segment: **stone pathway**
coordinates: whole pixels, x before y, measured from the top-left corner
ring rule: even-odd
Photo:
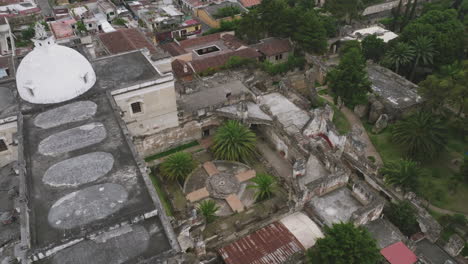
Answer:
[[[360,119],[353,111],[348,108],[344,106],[340,109],[345,116],[348,121],[351,124],[352,128],[355,124],[356,125],[363,131],[362,135],[362,139],[366,145],[365,151],[365,155],[366,157],[371,156],[375,157],[377,167],[378,166],[382,166],[383,164],[380,154],[378,153],[370,139],[365,128],[364,127]],[[328,95],[319,95],[323,98],[329,102],[329,103],[334,104],[333,102],[333,98]]]
[[[265,142],[260,140],[257,140],[257,147],[261,154],[276,171],[281,176],[286,179],[290,177],[292,177],[292,170],[293,172],[292,166],[287,160],[283,158],[273,149]]]

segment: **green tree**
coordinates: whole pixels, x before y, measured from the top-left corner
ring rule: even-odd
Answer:
[[[324,5],[325,9],[329,11],[336,17],[343,20],[350,21],[353,19],[358,17],[360,12],[363,8],[363,6],[360,0],[327,0]]]
[[[414,56],[414,51],[413,47],[406,43],[402,42],[398,42],[394,47],[390,48],[386,54],[385,60],[390,64],[393,65],[396,73],[399,73],[400,67],[408,64],[413,60]]]
[[[276,179],[271,175],[264,173],[258,173],[251,181],[254,185],[248,185],[248,187],[246,188],[255,189],[255,197],[257,201],[260,201],[271,197],[276,188]]]
[[[390,203],[390,205],[384,209],[384,215],[395,225],[399,228],[402,233],[408,237],[420,231],[419,225],[417,221],[415,209],[411,205],[408,201],[402,201],[397,203]]]
[[[216,218],[216,213],[219,209],[219,207],[214,200],[203,200],[198,206],[198,212],[205,218],[207,223],[209,223],[213,222]]]
[[[416,69],[419,65],[420,62],[427,65],[433,63],[433,57],[436,52],[433,43],[431,39],[425,36],[419,36],[412,40],[411,42],[414,49],[415,57],[413,67],[411,72],[410,79],[413,80]]]
[[[418,89],[418,93],[425,99],[424,104],[431,110],[437,113],[446,102],[448,101],[450,93],[450,83],[441,78],[437,75],[429,75],[425,80],[419,83]]]
[[[301,16],[300,19],[301,23],[299,23],[298,27],[294,34],[294,39],[305,51],[319,54],[323,54],[326,50],[328,45],[326,37],[326,31],[317,15],[314,11],[310,11]]]
[[[255,147],[256,137],[254,133],[248,128],[243,125],[237,121],[229,120],[218,129],[214,137],[214,143],[213,147],[214,151],[214,155],[217,159],[237,161],[242,161],[246,162],[251,160],[255,153]]]
[[[374,61],[375,62],[379,62],[381,58],[382,58],[385,52],[385,42],[381,39],[379,38],[375,35],[370,35],[365,37],[362,41],[362,48],[364,56],[366,59],[370,59]]]
[[[391,137],[392,141],[405,151],[407,155],[413,159],[421,161],[422,160],[431,160],[434,158],[444,149],[447,142],[447,130],[443,121],[429,112],[421,111],[420,112],[413,114],[405,119],[399,121],[393,126]]]
[[[242,39],[250,43],[258,43],[261,38],[262,38],[264,29],[261,22],[259,18],[260,15],[258,9],[254,9],[244,14],[243,13],[242,17],[239,21],[238,25],[236,29],[236,35]]]
[[[342,98],[343,102],[347,105],[352,108],[357,104],[361,104],[367,102],[367,93],[370,88],[370,81],[369,81],[366,69],[366,62],[360,50],[356,48],[352,48],[343,55],[338,66],[330,71],[327,75],[327,82],[333,93],[336,101],[338,96]]]
[[[285,0],[265,0],[267,1],[262,1],[258,8],[260,15],[260,22],[265,31],[271,36],[282,37],[290,37],[295,30],[298,14],[291,8],[288,5]]]
[[[400,40],[407,42],[417,38],[419,36],[426,36],[427,38],[432,40],[436,53],[434,57],[434,66],[439,67],[443,65],[450,64],[463,57],[465,30],[463,23],[458,18],[457,10],[448,9],[446,10],[432,10],[424,14],[418,18],[412,21],[405,27],[400,36]]]
[[[331,228],[326,226],[325,229],[325,237],[317,240],[315,246],[307,251],[308,263],[314,264],[318,263],[323,264],[375,264],[381,262],[381,256],[375,240],[370,235],[366,229],[362,227],[357,227],[350,223],[340,223],[338,224],[334,224]]]
[[[319,18],[322,23],[323,27],[325,28],[327,37],[330,38],[336,37],[338,33],[338,22],[336,18],[334,16],[319,14]]]
[[[80,32],[82,33],[87,32],[87,29],[84,23],[82,22],[84,21],[77,21],[76,25],[76,29]]]
[[[461,177],[460,178],[467,183],[468,183],[468,158],[465,154],[464,159],[462,165],[461,164],[459,173]]]
[[[408,159],[399,159],[399,160],[386,163],[380,170],[380,172],[384,177],[385,183],[394,186],[402,187],[401,188],[406,191],[416,191],[418,186],[418,179],[423,177],[425,175],[425,171],[421,168],[418,163]]]
[[[361,43],[359,41],[355,40],[348,40],[343,42],[342,42],[341,46],[340,44],[339,53],[340,57],[347,53],[349,50],[355,48],[359,50],[360,51],[362,51]]]
[[[164,160],[160,167],[162,175],[168,179],[173,181],[175,180],[184,181],[188,175],[194,170],[196,166],[196,162],[192,158],[191,154],[186,152],[176,152],[168,157]]]

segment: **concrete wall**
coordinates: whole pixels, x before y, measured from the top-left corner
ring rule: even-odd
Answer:
[[[14,142],[14,136],[17,132],[17,124],[16,119],[15,121],[9,122],[2,124],[0,124],[0,139],[4,140],[8,148],[8,150],[0,152],[0,167],[2,167],[9,163],[18,159],[18,148]]]
[[[198,121],[196,120],[191,121],[180,126],[179,127],[171,128],[156,134],[142,137],[138,137],[134,139],[137,150],[142,156],[146,156],[164,151],[182,144],[187,143],[194,140],[198,140],[202,138],[202,132],[205,127],[219,126],[221,122],[217,117],[212,117]]]
[[[330,176],[318,179],[314,185],[313,190],[312,190],[315,195],[321,196],[344,186],[348,183],[349,178],[349,174],[341,174],[339,175],[330,175]]]
[[[122,113],[122,118],[128,127],[133,136],[139,136],[150,135],[170,128],[177,127],[178,125],[176,98],[174,86],[174,82],[170,81],[162,84],[157,84],[144,88],[116,95],[113,96]],[[142,113],[132,113],[131,104],[136,102],[140,102],[142,106]]]
[[[231,21],[234,19],[240,19],[241,17],[241,15],[236,15],[232,17],[228,17],[220,19],[215,19],[206,12],[206,10],[202,9],[196,9],[194,13],[195,15],[196,16],[211,27],[214,28],[219,28],[220,26],[221,21]]]

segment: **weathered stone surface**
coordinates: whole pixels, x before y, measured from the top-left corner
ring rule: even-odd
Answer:
[[[95,152],[71,158],[60,162],[50,167],[44,175],[43,182],[51,186],[57,187],[66,186],[71,187],[94,181],[108,173],[112,169],[114,161],[113,157],[110,153],[102,152]]]
[[[368,105],[366,104],[364,105],[356,105],[353,110],[356,115],[360,118],[362,118],[366,116],[368,111]]]
[[[89,101],[82,101],[69,104],[53,109],[47,111],[40,114],[35,118],[34,123],[37,126],[43,128],[49,128],[59,126],[63,124],[79,121],[87,119],[95,115],[97,109],[97,105],[93,102]]]
[[[88,124],[84,125],[53,134],[41,141],[38,148],[40,153],[44,155],[56,155],[87,147],[94,144],[98,143],[105,139],[107,135],[106,130],[103,124],[98,122]]]
[[[48,217],[49,224],[55,228],[64,229],[69,229],[84,225],[97,220],[103,219],[116,212],[124,205],[128,197],[128,193],[121,185],[109,183],[104,184],[95,185],[66,195],[55,202],[52,206],[49,212]]]
[[[375,124],[372,130],[372,132],[377,134],[381,132],[383,130],[388,126],[388,119],[389,119],[387,115],[386,114],[382,114],[378,119]]]
[[[455,234],[450,237],[448,242],[444,245],[444,249],[447,253],[453,257],[454,257],[460,254],[460,252],[463,250],[465,243],[464,241],[459,235]]]
[[[371,104],[368,121],[373,124],[377,121],[379,117],[383,114],[385,110],[384,106],[381,102],[377,101],[376,101]]]

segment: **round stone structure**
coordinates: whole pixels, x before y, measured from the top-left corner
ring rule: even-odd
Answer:
[[[235,175],[228,173],[221,172],[211,176],[207,178],[206,185],[207,189],[211,196],[215,198],[224,199],[231,194],[234,194],[238,192],[240,188],[240,182],[236,179]]]

